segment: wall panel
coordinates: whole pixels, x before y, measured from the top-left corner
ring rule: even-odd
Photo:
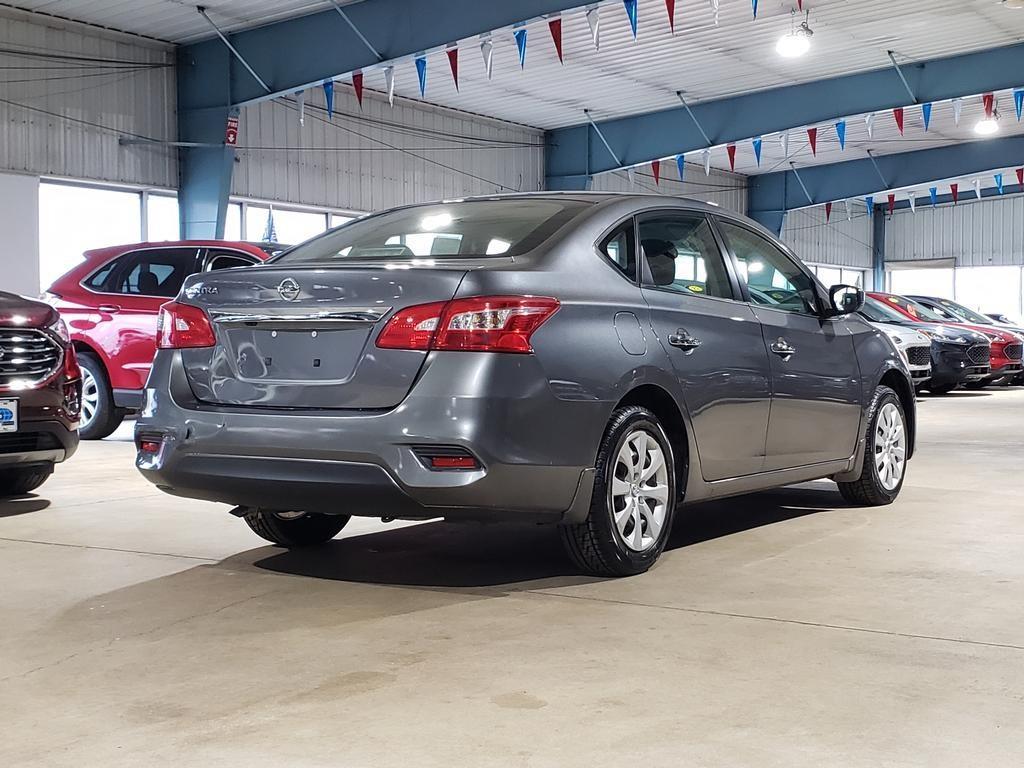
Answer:
[[[844,204],[836,203],[830,219],[826,224],[824,207],[793,210],[787,214],[781,238],[805,261],[819,264],[843,266],[869,270],[872,265],[872,224],[862,203],[852,203],[852,219],[847,219]]]

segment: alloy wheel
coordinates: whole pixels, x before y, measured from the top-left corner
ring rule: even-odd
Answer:
[[[655,437],[645,430],[635,430],[625,440],[616,458],[611,488],[612,511],[616,527],[626,546],[633,551],[642,552],[651,548],[658,540],[666,518],[668,499],[668,467],[665,454]]]
[[[99,406],[100,395],[98,383],[95,377],[89,369],[83,366],[82,369],[82,394],[80,424],[80,429],[86,429],[92,422],[95,419]]]
[[[889,401],[881,409],[876,420],[874,448],[876,469],[880,483],[887,491],[894,491],[899,485],[904,474],[906,457],[906,432],[903,418],[895,404]]]

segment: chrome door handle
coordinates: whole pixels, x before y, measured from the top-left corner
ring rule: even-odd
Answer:
[[[771,352],[781,357],[784,361],[788,361],[796,352],[796,349],[792,346],[783,338],[779,338],[778,340],[770,345]]]
[[[694,337],[684,330],[680,329],[676,332],[668,337],[669,344],[675,347],[691,352],[702,345],[702,341]]]
[[[116,305],[101,305],[97,308],[102,312],[109,313],[116,313],[120,311],[121,307]]]

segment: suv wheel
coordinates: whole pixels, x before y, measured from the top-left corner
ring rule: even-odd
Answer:
[[[676,476],[672,447],[656,416],[644,407],[633,406],[617,409],[609,423],[598,454],[592,503],[588,519],[582,523],[562,526],[560,530],[563,545],[575,565],[588,574],[599,576],[628,576],[645,572],[654,564],[664,549],[672,527],[676,503]]]
[[[49,478],[53,471],[52,466],[43,468],[37,467],[22,469],[14,469],[0,470],[0,497],[9,496],[20,496],[31,492],[37,489]]]
[[[329,515],[296,511],[283,512],[257,508],[249,508],[244,515],[245,521],[257,535],[274,544],[289,548],[295,548],[325,543],[335,537],[351,519],[349,515]]]
[[[112,392],[104,366],[92,353],[83,352],[77,357],[82,371],[82,405],[79,434],[83,440],[96,440],[105,438],[114,432],[122,422],[126,411],[115,406]]]
[[[892,503],[899,494],[904,482],[908,447],[906,419],[901,402],[895,392],[887,386],[879,386],[876,390],[868,415],[864,458],[860,479],[849,483],[838,483],[841,494],[848,502],[863,506],[877,506]]]

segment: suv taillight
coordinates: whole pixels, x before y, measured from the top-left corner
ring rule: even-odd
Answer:
[[[159,313],[157,325],[157,349],[177,349],[210,347],[215,346],[216,342],[212,325],[204,310],[200,308],[176,302],[170,302],[162,306]]]
[[[418,305],[401,310],[392,317],[378,337],[377,347],[387,349],[529,353],[533,351],[530,341],[532,334],[557,311],[560,305],[555,298],[526,296],[486,296],[453,300],[449,302]]]

